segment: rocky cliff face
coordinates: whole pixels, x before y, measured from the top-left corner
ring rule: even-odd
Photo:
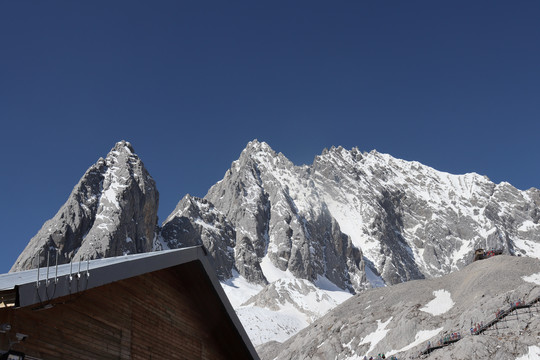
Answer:
[[[12,271],[47,265],[47,253],[51,253],[51,265],[57,248],[60,262],[204,244],[211,255],[218,275],[245,325],[257,322],[260,326],[245,327],[257,344],[276,338],[283,341],[356,292],[369,288],[401,283],[409,280],[439,277],[462,268],[472,261],[472,251],[477,248],[502,248],[505,254],[540,257],[540,190],[520,191],[507,183],[495,184],[485,177],[476,174],[454,175],[438,171],[419,163],[400,160],[374,151],[368,153],[333,147],[316,156],[312,165],[295,166],[283,154],[274,152],[267,144],[256,140],[250,142],[222,179],[210,189],[203,199],[186,195],[159,228],[157,224],[158,193],[154,182],[128,142],[119,142],[106,157],[90,167],[54,218],[46,222],[14,264]]]
[[[416,162],[408,162],[375,152],[361,153],[356,149],[331,148],[315,158],[312,166],[295,166],[280,153],[275,153],[267,144],[253,141],[246,148],[220,181],[208,191],[206,198],[229,219],[236,229],[236,264],[240,274],[251,282],[265,283],[264,264],[269,264],[283,271],[289,271],[299,278],[315,281],[322,275],[344,289],[360,290],[367,286],[366,275],[372,287],[443,275],[461,268],[471,261],[472,251],[476,248],[502,248],[508,254],[537,254],[540,249],[539,190],[519,191],[507,183],[495,184],[485,177],[476,174],[456,175],[440,172]]]
[[[50,263],[54,264],[56,260],[56,250],[58,250],[58,263],[65,263],[73,260],[90,259],[150,251],[156,234],[159,195],[154,182],[129,143],[122,140],[114,146],[105,159],[101,158],[89,168],[74,188],[68,199],[55,216],[46,222],[41,229],[30,241],[13,266],[11,272],[47,265],[47,254],[50,253]]]
[[[308,167],[296,167],[281,154],[276,154],[267,144],[253,141],[246,148],[225,175],[224,179],[211,188],[205,198],[211,202],[229,219],[236,229],[236,240],[235,257],[238,272],[250,281],[265,284],[267,279],[261,265],[271,271],[272,266],[282,271],[290,271],[295,277],[316,282],[319,278],[324,277],[343,289],[354,291],[362,289],[367,285],[364,272],[364,265],[361,250],[353,245],[349,236],[341,231],[339,224],[331,214],[314,185]]]
[[[316,158],[313,167],[314,181],[322,191],[331,214],[336,218],[344,232],[350,235],[354,244],[362,250],[374,270],[386,283],[393,284],[407,280],[442,275],[461,268],[470,261],[473,248],[501,248],[510,254],[535,254],[538,247],[540,225],[538,221],[539,192],[536,188],[521,192],[507,183],[495,184],[485,177],[475,174],[456,175],[440,172],[416,162],[408,162],[375,152],[361,154],[355,149],[350,151],[340,148],[332,148]]]
[[[175,209],[163,223],[161,234],[166,247],[172,249],[200,245],[204,245],[211,256],[218,276],[222,281],[232,277],[232,271],[235,265],[234,260],[234,252],[236,233],[231,223],[207,200],[186,195],[178,204]]]

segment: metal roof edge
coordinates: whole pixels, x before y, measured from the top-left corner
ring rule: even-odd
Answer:
[[[199,256],[199,247],[160,251],[149,253],[107,258],[89,261],[87,265],[76,271],[66,271],[69,264],[62,265],[61,275],[28,282],[13,284],[18,286],[19,300],[18,307],[24,307],[34,305],[44,305],[54,299],[64,296],[73,295],[82,291],[140,275],[197,260]],[[37,274],[38,269],[34,269],[31,274]]]
[[[211,283],[226,311],[250,353],[254,359],[259,359],[258,354],[236,313],[226,294],[222,287],[213,267],[207,257],[209,256],[206,249],[202,246],[198,249],[199,259],[204,268],[207,275]]]
[[[211,264],[207,250],[201,245],[193,247],[108,258],[92,260],[81,266],[85,262],[77,264],[77,271],[71,271],[71,264],[58,265],[62,267],[60,275],[48,278],[44,277],[37,281],[37,274],[43,273],[44,269],[35,269],[19,273],[20,277],[15,277],[15,272],[11,277],[10,282],[17,293],[17,307],[25,307],[34,305],[45,309],[52,300],[65,296],[74,295],[83,291],[133,277],[194,261],[199,261],[203,266],[205,273],[231,321],[242,339],[253,359],[260,359],[254,347],[220,283],[214,268]],[[18,283],[16,279],[25,279]]]

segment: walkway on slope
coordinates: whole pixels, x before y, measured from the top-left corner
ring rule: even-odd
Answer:
[[[479,335],[489,330],[495,330],[498,332],[499,328],[497,324],[501,321],[506,319],[509,316],[515,314],[518,321],[519,319],[518,309],[529,309],[528,313],[532,315],[531,307],[540,305],[540,296],[527,303],[524,303],[520,301],[512,303],[508,309],[497,312],[494,319],[485,324],[481,323],[478,327],[471,328],[471,335]],[[458,332],[451,335],[443,337],[435,346],[428,345],[428,348],[421,352],[420,356],[426,355],[436,350],[450,345],[462,339],[463,338],[459,332]],[[535,312],[539,312],[538,307]],[[504,329],[509,327],[505,327],[499,329]]]

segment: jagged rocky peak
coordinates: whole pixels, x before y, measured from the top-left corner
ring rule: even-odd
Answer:
[[[371,153],[361,152],[356,146],[349,150],[346,149],[341,146],[336,147],[332,146],[329,150],[325,149],[321,154],[316,156],[311,167],[313,172],[337,171],[335,170],[344,171],[350,173],[358,172],[368,157],[372,156],[373,150]]]
[[[252,281],[266,284],[269,267],[274,267],[281,271],[289,271],[297,277],[314,281],[324,276],[343,289],[354,291],[363,288],[365,279],[361,251],[353,246],[348,237],[339,230],[339,226],[325,207],[310,178],[306,167],[297,167],[280,153],[273,151],[267,144],[252,140],[223,179],[211,188],[205,198],[209,200],[226,215],[236,229],[236,266],[240,274]],[[267,264],[267,275],[261,268],[261,263]]]
[[[174,211],[168,217],[163,224],[161,234],[163,242],[167,248],[172,249],[200,245],[204,245],[211,256],[212,262],[216,270],[218,277],[222,280],[230,278],[234,267],[234,250],[236,233],[233,226],[219,210],[217,210],[211,202],[205,199],[191,196],[188,194],[178,203]]]
[[[319,275],[330,276],[317,244],[339,243],[341,236],[327,229],[337,229],[351,240],[351,247],[359,250],[362,255],[359,269],[365,266],[365,274],[373,286],[442,275],[463,267],[470,262],[472,252],[476,247],[501,248],[507,253],[535,254],[540,231],[537,190],[522,192],[505,183],[496,185],[486,177],[475,173],[455,175],[439,171],[414,161],[401,160],[375,150],[362,153],[356,147],[349,150],[333,146],[316,156],[311,166],[295,166],[280,153],[276,154],[267,144],[253,141],[246,148],[222,180],[209,191],[206,197],[228,217],[237,230],[237,245],[245,260],[247,273],[252,273],[257,264],[269,259],[271,264],[282,271],[288,270],[305,279],[312,279]],[[336,284],[345,284],[351,280],[336,280]],[[351,278],[356,277],[349,271],[345,271]],[[322,225],[318,219],[324,219],[326,225]]]
[[[45,265],[47,261],[47,254],[51,253],[51,262],[55,262],[57,249],[60,263],[90,258],[97,258],[150,251],[156,232],[159,195],[154,181],[128,141],[120,141],[110,150],[105,159],[101,158],[89,168],[74,188],[68,199],[53,218],[47,221],[40,230],[30,241],[13,266],[11,271],[17,271]]]
[[[237,171],[242,168],[247,167],[251,168],[256,173],[263,171],[271,171],[275,167],[283,168],[284,167],[295,167],[282,153],[276,153],[267,143],[259,141],[255,139],[247,144],[245,148],[241,153],[239,159],[233,162],[231,169],[231,171]]]
[[[268,144],[264,142],[260,142],[256,139],[249,142],[241,153],[239,158],[236,162],[254,161],[259,162],[264,162],[269,160],[276,156],[275,152]]]
[[[255,139],[248,143],[242,153],[265,152],[275,154],[274,150],[266,143],[266,142]]]

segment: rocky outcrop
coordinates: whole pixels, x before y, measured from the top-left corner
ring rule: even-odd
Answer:
[[[30,241],[13,266],[11,271],[18,271],[46,265],[48,254],[50,254],[50,264],[54,264],[58,252],[58,263],[65,263],[73,260],[90,259],[150,251],[156,234],[159,196],[155,183],[129,143],[122,140],[114,146],[105,159],[101,158],[89,168],[74,188],[68,199],[53,218],[46,222],[41,229]]]
[[[186,195],[177,205],[175,209],[162,225],[161,237],[168,248],[173,249],[191,246],[204,245],[210,255],[218,276],[222,280],[230,278],[234,267],[234,251],[236,234],[234,228],[221,212],[216,209],[208,200],[203,199]]]

